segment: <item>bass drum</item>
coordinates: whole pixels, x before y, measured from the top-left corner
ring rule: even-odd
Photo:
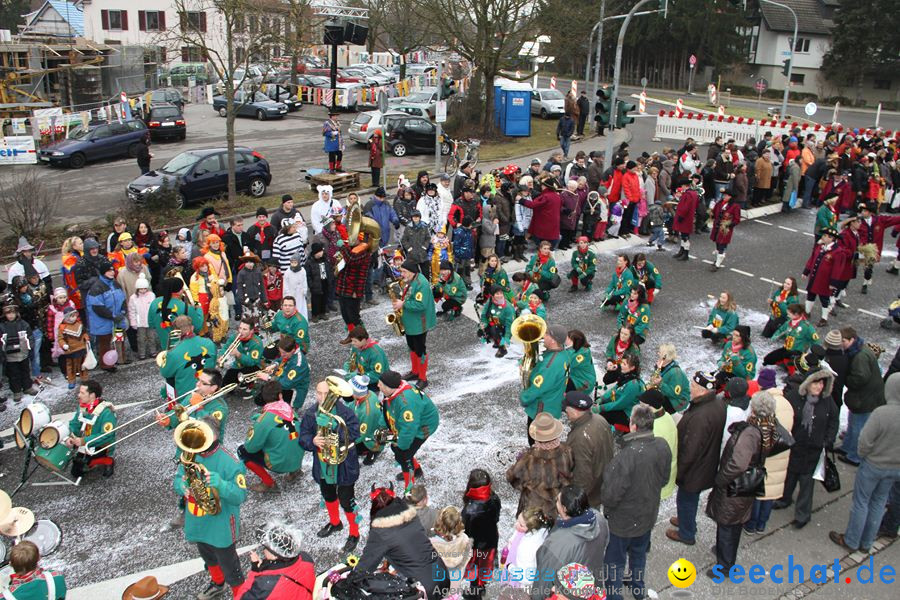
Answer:
[[[52,555],[60,546],[62,541],[62,534],[61,530],[57,524],[51,520],[47,519],[39,519],[32,528],[23,536],[23,540],[32,542],[38,547],[41,557]]]

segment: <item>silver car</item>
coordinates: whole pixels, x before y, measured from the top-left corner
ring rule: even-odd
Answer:
[[[545,89],[535,89],[531,91],[531,113],[539,115],[545,119],[564,114],[565,110],[565,98],[562,93],[554,89],[547,88]]]
[[[386,113],[382,113],[377,110],[358,113],[351,123],[348,131],[348,135],[350,139],[359,144],[367,144],[376,129],[384,129],[385,121],[393,117],[409,117],[408,113],[396,110],[390,110]]]

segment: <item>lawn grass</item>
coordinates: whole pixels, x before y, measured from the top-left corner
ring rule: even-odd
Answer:
[[[479,149],[478,157],[480,161],[488,161],[517,156],[539,153],[547,149],[558,145],[556,134],[558,119],[554,118],[549,119],[531,118],[531,136],[525,137],[505,137],[498,141],[485,141]]]

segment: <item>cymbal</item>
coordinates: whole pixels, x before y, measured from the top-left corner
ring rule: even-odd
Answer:
[[[9,513],[11,509],[11,500],[9,495],[4,491],[0,489],[0,523],[6,518]]]
[[[22,535],[30,530],[35,525],[35,517],[32,511],[24,507],[14,507],[0,524],[0,533],[10,537],[16,537]]]

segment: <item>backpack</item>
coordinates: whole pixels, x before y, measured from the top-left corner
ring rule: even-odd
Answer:
[[[370,574],[353,571],[345,578],[338,581],[332,585],[330,593],[333,600],[417,600],[420,596],[416,583],[411,579],[382,572]]]

